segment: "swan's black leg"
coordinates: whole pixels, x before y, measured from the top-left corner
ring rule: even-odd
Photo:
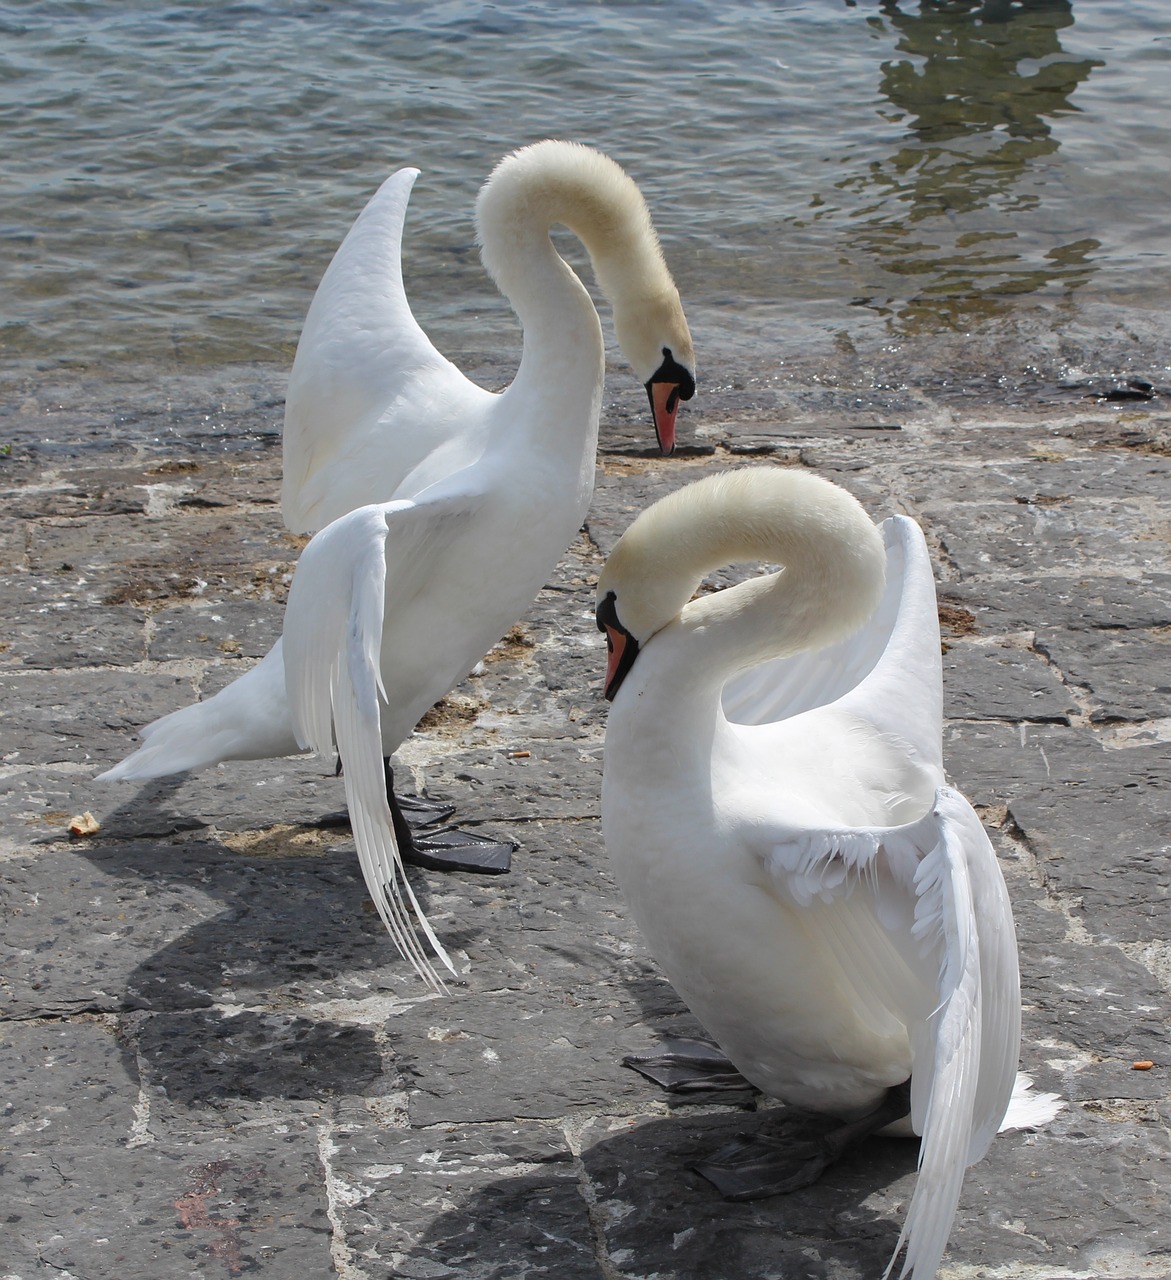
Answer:
[[[455,813],[455,805],[448,802],[432,800],[421,796],[407,795],[398,795],[396,799],[401,811],[413,831],[423,829],[445,822]]]
[[[849,1123],[836,1118],[787,1108],[779,1126],[753,1136],[743,1135],[692,1166],[729,1200],[744,1201],[789,1192],[811,1184],[853,1144],[910,1114],[910,1085],[909,1081],[889,1089],[874,1110]],[[714,1042],[689,1038],[668,1038],[652,1053],[626,1056],[623,1062],[672,1093],[754,1089]]]
[[[625,1056],[622,1063],[631,1067],[669,1092],[740,1091],[754,1088],[739,1072],[719,1047],[711,1041],[679,1037],[664,1039],[657,1050],[651,1053]]]
[[[426,800],[421,796],[395,796],[389,781],[386,785],[386,796],[393,797],[392,806],[397,801],[399,809],[413,831],[447,821],[455,811],[457,807],[442,800]],[[349,814],[346,809],[338,809],[331,813],[323,813],[315,822],[316,827],[349,827]],[[339,758],[335,774],[342,772],[342,763]],[[384,759],[383,768],[390,768]]]
[[[426,828],[444,822],[454,814],[456,805],[419,796],[395,796],[393,790],[393,776],[388,759],[384,757],[384,770],[387,776],[387,793],[392,805],[396,802],[412,830]],[[342,810],[323,815],[315,824],[322,827],[348,827],[350,823],[348,811]],[[339,757],[335,770],[335,776],[342,774],[342,763]]]
[[[811,1184],[853,1144],[910,1114],[910,1080],[888,1090],[876,1108],[861,1118],[846,1124],[835,1118],[800,1112],[786,1118],[780,1128],[774,1132],[739,1138],[691,1167],[714,1185],[727,1200],[745,1201],[797,1190]]]
[[[388,757],[384,762],[387,796],[400,853],[405,863],[443,872],[460,871],[483,874],[503,874],[510,870],[512,853],[518,846],[510,841],[502,842],[478,836],[453,828],[442,829],[429,835],[416,835],[404,811],[410,812],[410,805],[403,805],[395,794],[393,771]],[[446,813],[430,817],[416,826],[429,826],[449,816],[453,809],[448,809]],[[421,804],[434,811],[444,807],[423,800]]]

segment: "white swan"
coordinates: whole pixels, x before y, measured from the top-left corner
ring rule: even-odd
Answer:
[[[302,553],[290,592],[282,638],[259,664],[212,698],[162,718],[142,731],[143,745],[101,778],[138,779],[195,769],[231,758],[261,758],[338,747],[357,848],[368,887],[389,929],[422,974],[439,981],[410,927],[399,844],[408,840],[381,766],[436,701],[463,677],[529,605],[586,516],[593,486],[604,364],[600,320],[585,288],[551,245],[549,227],[562,222],[582,239],[613,310],[619,342],[649,394],[661,447],[673,447],[676,406],[694,392],[694,356],[683,312],[639,190],[613,161],[583,146],[547,140],[505,157],[479,194],[477,221],[484,263],[524,324],[524,350],[515,381],[499,395],[473,385],[433,348],[413,318],[403,294],[399,256],[402,219],[416,170],[402,170],[388,179],[358,219],[333,260],[310,307],[291,378],[286,427],[285,515],[293,529],[321,528]]]
[[[694,393],[695,357],[677,291],[664,263],[646,204],[636,186],[612,160],[582,145],[546,140],[505,157],[480,192],[475,215],[484,264],[524,326],[523,356],[515,381],[502,395],[491,394],[464,377],[430,342],[411,312],[402,284],[400,249],[406,206],[419,170],[405,167],[387,179],[352,227],[320,283],[307,314],[290,378],[285,414],[282,510],[290,530],[311,533],[360,506],[415,493],[479,459],[488,443],[510,444],[513,465],[524,466],[526,450],[555,450],[560,464],[573,457],[587,496],[592,489],[604,356],[598,315],[580,281],[551,247],[550,226],[563,223],[585,243],[601,289],[611,303],[618,342],[648,392],[660,445],[668,453],[674,448],[676,406]]]
[[[684,488],[645,510],[617,543],[599,581],[597,617],[610,645],[605,695],[613,700],[604,748],[603,829],[618,880],[652,952],[686,1003],[749,1082],[794,1106],[842,1118],[843,1128],[820,1156],[778,1161],[778,1178],[810,1182],[850,1138],[888,1125],[907,1113],[921,1140],[919,1180],[890,1270],[905,1243],[904,1276],[933,1277],[947,1241],[965,1166],[981,1158],[998,1128],[1040,1124],[1057,1112],[1055,1098],[1014,1090],[1020,1035],[1019,983],[1012,912],[994,853],[974,810],[943,778],[940,647],[933,578],[921,530],[908,518],[892,517],[878,531],[852,496],[826,481],[795,470],[765,468],[724,473]],[[691,600],[704,572],[749,559],[782,564],[782,570]],[[751,1197],[718,1159],[702,1171],[739,1198]]]

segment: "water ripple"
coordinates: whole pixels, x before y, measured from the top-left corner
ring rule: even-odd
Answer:
[[[348,3],[145,4],[145,0],[27,0],[0,6],[0,126],[4,134],[0,349],[10,358],[97,365],[123,360],[204,363],[289,359],[310,293],[344,230],[385,174],[403,163],[423,168],[409,223],[408,281],[421,318],[443,345],[459,345],[471,324],[510,326],[472,250],[471,207],[478,184],[504,151],[546,135],[598,144],[622,161],[646,189],[691,313],[748,331],[767,313],[769,340],[848,330],[902,334],[1008,323],[1025,308],[1054,308],[1055,321],[1101,298],[1166,308],[1171,276],[1164,224],[1171,177],[1164,104],[1171,89],[1171,48],[1161,0],[1073,5],[1064,0],[969,3],[593,3]]]

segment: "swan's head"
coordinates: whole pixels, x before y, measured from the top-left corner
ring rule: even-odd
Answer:
[[[733,472],[696,482],[663,497],[640,513],[616,543],[599,577],[596,601],[596,621],[607,637],[608,661],[604,690],[605,698],[612,700],[645,644],[678,616],[711,566],[702,544],[713,531],[713,521],[726,521],[736,500],[725,493],[730,476],[748,473]]]
[[[648,394],[659,447],[664,454],[670,454],[675,446],[675,421],[679,403],[692,398],[695,392],[695,359],[690,333],[678,293],[668,275],[669,288],[657,294],[623,289],[622,296],[614,298],[614,325],[619,344]]]
[[[648,641],[682,615],[689,619],[710,604],[729,615],[761,591],[747,583],[688,605],[706,573],[737,562],[762,561],[784,565],[785,588],[777,601],[786,611],[774,627],[778,653],[820,646],[857,629],[874,610],[883,591],[885,555],[883,538],[855,497],[825,479],[793,468],[757,467],[718,473],[681,488],[643,510],[617,542],[599,578],[596,600],[596,625],[607,635],[608,659],[604,693],[611,701]]]
[[[590,256],[600,287],[612,305],[617,340],[648,395],[661,450],[669,454],[675,445],[675,420],[679,403],[694,395],[696,367],[691,337],[677,290],[667,267],[649,211],[638,186],[615,161],[592,148],[558,140],[545,140],[520,149],[503,159],[483,187],[477,203],[478,230],[484,264],[515,306],[524,290],[532,243],[526,233],[561,223],[580,237]]]
[[[591,249],[600,283],[612,303],[617,342],[648,394],[659,447],[664,454],[670,454],[675,448],[675,419],[680,401],[692,399],[696,386],[696,361],[691,336],[677,288],[670,275],[647,209],[637,188],[627,179],[626,193],[630,201],[629,224],[639,226],[641,234],[615,254],[615,263]]]

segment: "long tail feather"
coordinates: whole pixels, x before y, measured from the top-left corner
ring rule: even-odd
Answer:
[[[290,593],[286,614],[286,679],[294,729],[302,745],[324,755],[336,745],[343,764],[344,784],[359,861],[370,895],[397,949],[437,993],[447,989],[413,929],[412,917],[439,959],[453,975],[457,971],[426,918],[406,877],[385,789],[380,704],[382,689],[380,670],[386,575],[387,514],[408,504],[364,506],[333,522],[313,538],[302,554]]]

